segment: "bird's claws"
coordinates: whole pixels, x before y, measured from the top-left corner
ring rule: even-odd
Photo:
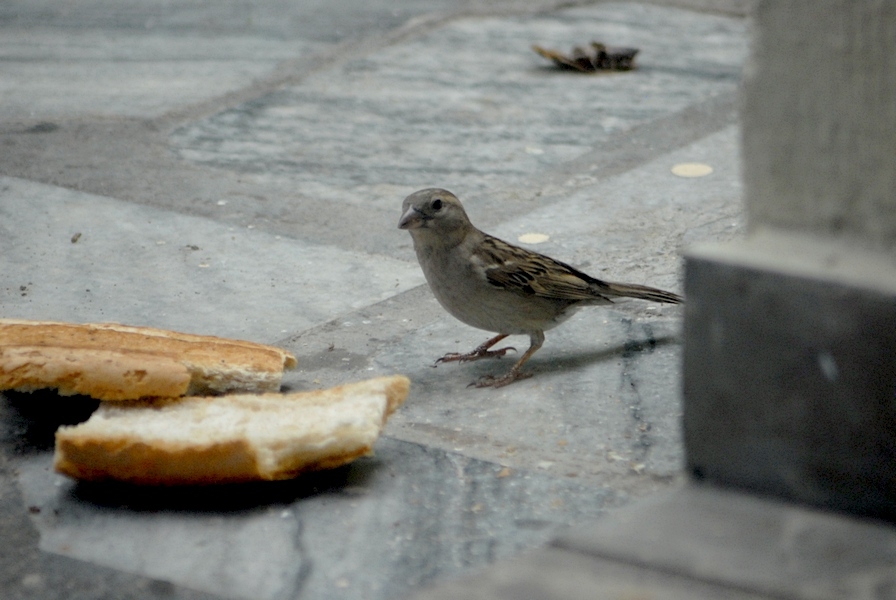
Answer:
[[[436,360],[432,367],[434,367],[443,362],[468,362],[486,358],[499,358],[503,356],[509,351],[517,351],[515,347],[507,347],[496,350],[491,350],[477,349],[467,353],[448,353]]]
[[[494,356],[498,358],[502,357],[509,351],[517,352],[517,349],[514,347],[507,347],[494,351],[490,351],[485,354],[488,356]]]
[[[461,356],[464,355],[457,353],[447,353],[447,354],[439,358],[434,362],[433,367],[437,367],[439,363],[445,362],[458,361],[462,360]]]

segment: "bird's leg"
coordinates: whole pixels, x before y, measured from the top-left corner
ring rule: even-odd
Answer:
[[[453,361],[467,362],[492,357],[501,357],[507,352],[511,350],[515,351],[516,349],[512,347],[507,347],[496,350],[490,350],[488,349],[508,336],[508,334],[500,334],[483,343],[472,351],[468,353],[448,353],[442,357],[436,360],[435,366],[442,362],[455,362]]]
[[[532,376],[532,374],[521,372],[521,368],[543,344],[544,340],[544,332],[538,331],[530,335],[530,347],[521,357],[508,373],[500,377],[496,377],[491,375],[486,375],[469,385],[479,387],[503,387],[519,379],[524,379]]]

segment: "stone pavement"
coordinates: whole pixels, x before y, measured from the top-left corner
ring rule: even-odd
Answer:
[[[567,529],[681,484],[680,308],[633,302],[584,311],[554,331],[529,364],[537,376],[495,391],[466,388],[478,375],[510,368],[510,360],[431,367],[444,352],[470,349],[488,336],[445,315],[426,289],[407,234],[396,228],[403,196],[421,187],[446,187],[463,199],[475,224],[510,241],[534,232],[546,240],[531,246],[607,278],[681,290],[681,249],[696,242],[730,240],[743,233],[738,151],[737,88],[747,53],[747,3],[734,0],[561,5],[535,0],[483,5],[431,0],[411,2],[202,2],[13,0],[0,10],[0,317],[142,324],[282,345],[297,355],[300,365],[284,379],[289,389],[310,389],[397,371],[412,378],[412,393],[371,456],[342,469],[285,483],[206,490],[153,490],[77,485],[51,471],[52,432],[58,423],[83,417],[91,406],[44,394],[7,394],[0,404],[0,537],[0,586],[4,598],[400,598],[547,543]],[[640,48],[638,71],[587,76],[557,71],[529,49],[533,43],[562,50],[593,40]],[[713,173],[699,178],[677,177],[670,168],[691,161],[709,164]]]

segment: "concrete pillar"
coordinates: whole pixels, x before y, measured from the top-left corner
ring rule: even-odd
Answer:
[[[896,2],[881,0],[769,0],[756,6],[753,55],[745,75],[742,116],[746,202],[750,235],[742,242],[693,248],[687,253],[684,373],[684,426],[688,469],[695,478],[830,508],[896,520]]]

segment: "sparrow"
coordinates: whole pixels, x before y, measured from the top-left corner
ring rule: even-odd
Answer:
[[[565,263],[508,243],[481,231],[472,224],[458,198],[446,189],[429,188],[412,193],[404,201],[398,227],[410,233],[418,260],[435,298],[454,317],[471,326],[498,334],[468,353],[448,353],[435,362],[469,361],[503,356],[514,347],[491,350],[493,346],[510,335],[529,335],[530,347],[505,375],[499,376],[487,375],[470,384],[479,387],[501,387],[532,375],[520,369],[545,342],[544,332],[562,323],[582,306],[612,304],[613,298],[628,297],[673,304],[681,303],[684,298],[674,293],[642,285],[603,281],[588,275]]]

